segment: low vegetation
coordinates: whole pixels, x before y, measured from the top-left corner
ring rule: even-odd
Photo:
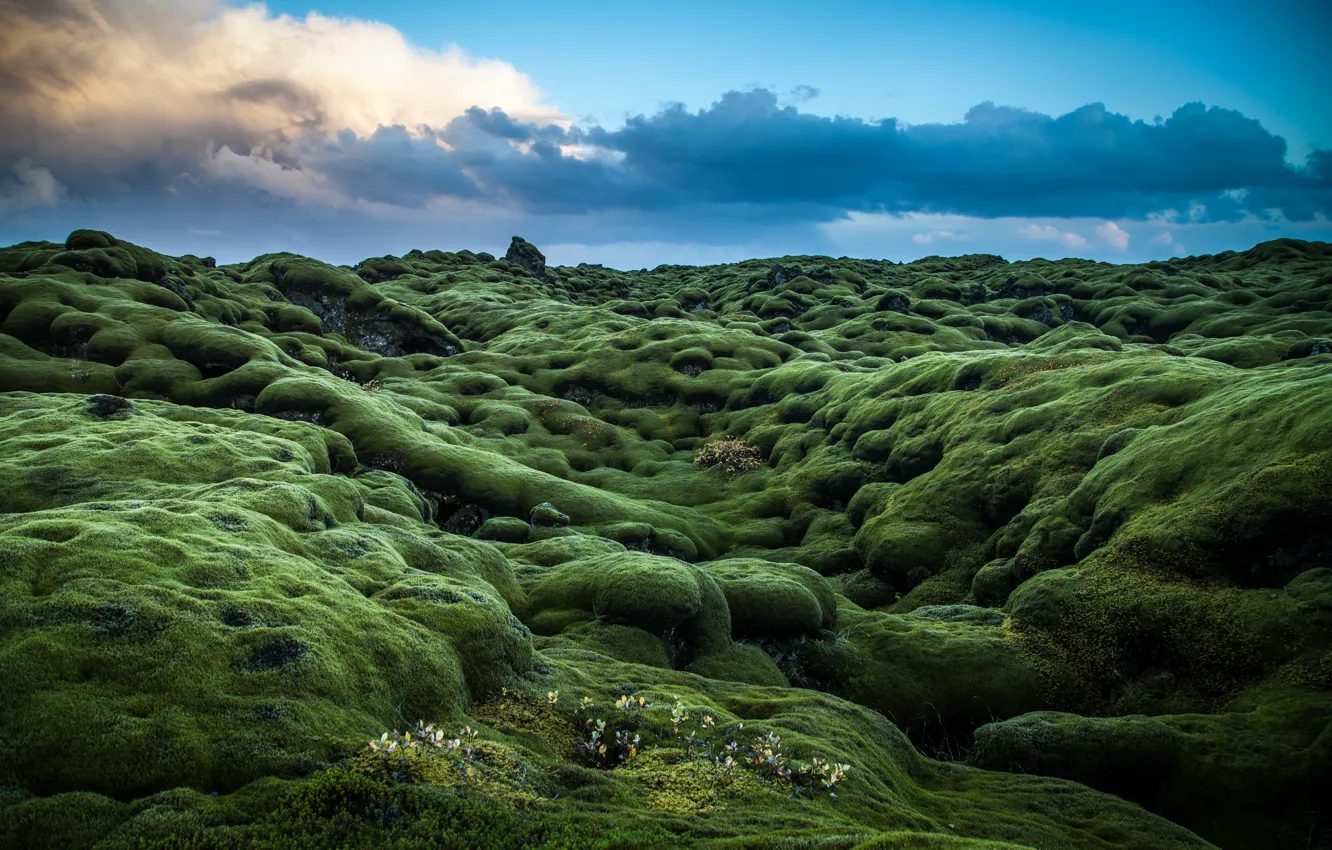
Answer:
[[[76,231],[62,244],[35,241],[0,250],[0,846],[35,847],[334,847],[1291,848],[1332,847],[1332,430],[1332,246],[1281,239],[1244,251],[1124,267],[1076,260],[1011,263],[985,254],[896,263],[808,256],[630,272],[430,250],[340,267],[285,253],[220,267],[209,258],[165,256],[97,231]]]

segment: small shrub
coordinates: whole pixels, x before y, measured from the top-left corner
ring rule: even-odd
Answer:
[[[443,731],[419,720],[416,729],[405,732],[394,730],[383,733],[379,739],[368,742],[368,748],[357,761],[355,767],[361,772],[395,782],[415,782],[421,779],[421,760],[435,753],[457,758],[459,770],[466,779],[475,774],[473,763],[475,756],[474,743],[478,733],[470,726],[464,727],[455,738],[447,739]]]
[[[756,470],[763,465],[761,453],[758,448],[738,439],[724,438],[704,445],[697,453],[693,464],[700,469],[719,467],[729,475],[733,476]]]
[[[574,754],[592,766],[607,769],[625,764],[638,755],[641,744],[641,736],[632,728],[608,729],[606,720],[593,717],[594,704],[590,697],[584,696],[576,707],[575,714],[578,726],[574,746]],[[615,710],[627,722],[652,705],[643,698],[632,699],[627,696],[621,696],[615,705]]]

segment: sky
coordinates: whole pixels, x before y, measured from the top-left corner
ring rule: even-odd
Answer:
[[[0,244],[63,237],[86,226],[163,251],[242,261],[271,251],[293,251],[340,264],[417,248],[502,252],[515,233],[539,245],[553,263],[595,262],[624,269],[812,253],[909,261],[930,254],[997,253],[1009,259],[1079,257],[1126,263],[1240,249],[1280,236],[1332,241],[1332,59],[1319,37],[1332,30],[1332,6],[1322,0],[1051,2],[677,2],[672,4],[274,0],[266,5],[202,0],[0,0]]]

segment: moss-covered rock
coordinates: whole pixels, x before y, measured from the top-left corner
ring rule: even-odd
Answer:
[[[714,560],[702,566],[721,585],[730,611],[733,634],[738,638],[753,637],[788,638],[814,634],[834,626],[836,618],[836,596],[829,582],[815,571],[796,564],[785,564],[753,559]]]
[[[1332,766],[1324,743],[1332,719],[1332,702],[1324,695],[1313,699],[1285,692],[1272,694],[1263,703],[1232,713],[1097,718],[1054,712],[1039,712],[984,726],[976,731],[975,763],[984,768],[1063,777],[1121,796],[1168,816],[1223,845],[1245,848],[1298,843],[1294,825],[1315,816],[1332,787]]]

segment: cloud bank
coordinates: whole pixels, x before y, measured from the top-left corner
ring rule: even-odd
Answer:
[[[357,138],[371,139],[380,127],[442,126],[477,103],[499,107],[519,120],[559,125],[567,119],[545,103],[533,82],[506,62],[472,58],[453,46],[437,51],[412,46],[397,30],[383,24],[311,14],[303,20],[269,14],[261,4],[236,9],[201,0],[0,0],[0,133],[0,156],[37,158],[85,195],[161,184],[183,173],[196,177],[208,169],[210,153],[225,148],[247,154],[261,146],[284,168],[306,170],[300,156],[313,141],[348,132]],[[373,155],[363,164],[376,167]]]
[[[1066,232],[1048,224],[1042,225],[1030,224],[1018,230],[1018,234],[1028,239],[1043,241],[1051,241],[1061,243],[1071,248],[1078,248],[1087,244],[1087,240],[1078,233],[1070,231]]]
[[[819,91],[800,85],[786,107],[771,90],[731,91],[698,112],[676,105],[629,119],[622,127],[576,126],[523,74],[505,61],[472,58],[457,48],[423,49],[387,25],[311,14],[303,19],[272,15],[261,5],[237,8],[190,0],[0,0],[0,175],[0,217],[34,215],[53,206],[87,213],[111,203],[144,208],[160,200],[197,232],[219,233],[250,216],[285,210],[292,223],[364,220],[468,225],[538,218],[558,238],[570,243],[735,241],[796,226],[812,230],[855,214],[1029,220],[1009,234],[1069,251],[1094,245],[1116,253],[1130,249],[1128,222],[1278,222],[1321,222],[1332,213],[1332,151],[1315,150],[1302,165],[1287,163],[1285,142],[1236,110],[1186,103],[1165,119],[1144,123],[1091,103],[1060,117],[982,102],[956,123],[910,125],[801,111]],[[912,236],[915,245],[965,242],[959,230],[935,228]],[[1083,233],[1046,220],[1100,219]]]

